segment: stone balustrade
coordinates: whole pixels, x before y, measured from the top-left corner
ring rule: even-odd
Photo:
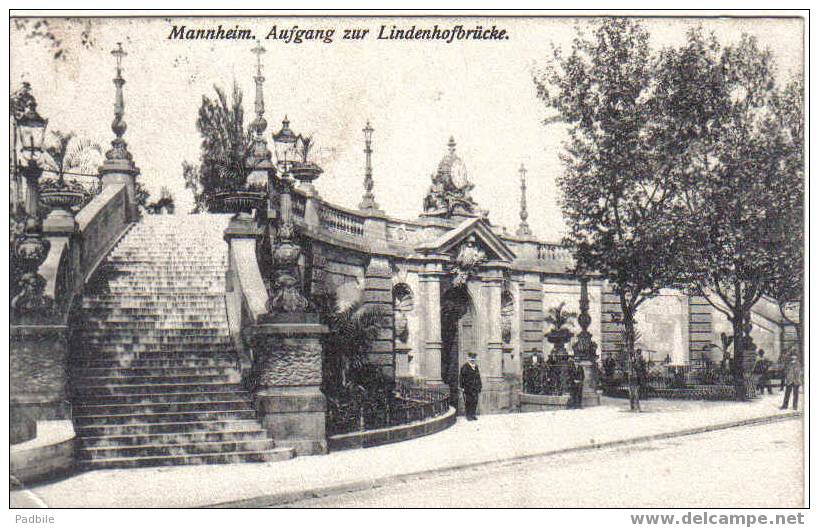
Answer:
[[[67,368],[70,310],[98,265],[129,227],[127,188],[125,184],[111,182],[77,214],[72,225],[63,222],[51,224],[48,217],[43,225],[43,236],[49,243],[49,251],[38,272],[46,284],[43,294],[52,300],[52,309],[13,315],[11,327],[10,368],[12,374],[10,380],[11,403],[29,420],[59,419],[70,416],[67,391]]]
[[[322,228],[349,236],[358,237],[364,236],[365,226],[365,219],[357,213],[324,203],[319,211],[320,224]]]

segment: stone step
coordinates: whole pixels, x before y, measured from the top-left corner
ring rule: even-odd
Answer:
[[[126,377],[106,376],[91,377],[85,376],[76,376],[72,377],[72,385],[77,388],[96,387],[114,387],[120,385],[144,385],[157,386],[177,384],[224,383],[239,383],[239,373],[233,373],[232,374],[222,373],[218,374],[196,375],[175,375],[131,376]]]
[[[138,368],[151,368],[184,367],[188,368],[203,367],[235,368],[237,364],[237,358],[233,357],[215,358],[144,359],[135,358],[132,356],[128,358],[106,359],[79,359],[75,357],[71,359],[70,364],[72,371],[86,368],[93,369]]]
[[[258,452],[274,449],[274,442],[267,438],[238,441],[204,442],[170,445],[172,444],[128,446],[93,447],[84,447],[79,454],[79,460],[90,460],[135,457],[148,457],[211,454],[220,454],[244,452]]]
[[[82,403],[72,406],[73,417],[88,416],[112,416],[126,414],[133,414],[137,415],[163,413],[177,413],[235,411],[254,411],[249,401],[241,400],[228,400],[226,401],[183,401],[117,404],[113,403],[97,404]]]
[[[165,345],[167,346],[174,345],[193,347],[207,347],[211,345],[231,343],[229,336],[186,335],[173,335],[169,336],[149,335],[141,336],[137,334],[125,334],[119,335],[112,333],[108,335],[84,335],[79,341],[85,346],[93,347],[97,345],[107,346],[118,345]]]
[[[134,394],[108,394],[99,396],[87,395],[81,399],[79,405],[85,405],[89,406],[96,405],[135,404],[191,402],[240,401],[249,402],[251,397],[247,391],[235,391],[205,392],[148,393]]]
[[[79,468],[88,470],[99,469],[126,468],[155,466],[192,465],[226,463],[259,462],[271,462],[292,459],[295,453],[294,448],[274,448],[265,451],[184,455],[145,457],[127,457],[78,461]]]
[[[157,445],[172,445],[205,442],[218,442],[260,440],[268,438],[266,432],[260,428],[256,430],[243,430],[233,431],[229,430],[158,434],[142,434],[111,436],[96,436],[78,437],[81,447],[101,447]]]
[[[78,436],[85,437],[140,435],[215,432],[260,431],[260,423],[254,419],[252,420],[220,420],[198,421],[152,423],[110,424],[74,425]]]
[[[243,390],[239,383],[186,383],[142,384],[92,385],[83,387],[74,385],[71,390],[77,397],[102,397],[108,395],[160,394],[181,392],[186,393],[198,392],[207,393],[213,392],[238,391]]]
[[[216,357],[222,358],[227,357],[235,358],[232,341],[223,343],[212,343],[204,346],[200,345],[191,345],[141,344],[127,344],[111,345],[103,344],[91,346],[86,344],[74,351],[72,357],[81,360],[112,360],[157,359],[204,359]]]
[[[80,339],[92,341],[96,338],[109,336],[116,337],[128,337],[127,343],[142,336],[153,337],[189,337],[198,336],[203,337],[230,336],[226,324],[210,327],[196,326],[192,325],[184,326],[162,325],[155,323],[132,323],[128,325],[116,325],[109,327],[98,326],[93,324],[83,326],[77,335]]]
[[[226,331],[227,325],[227,320],[208,320],[183,322],[173,321],[106,321],[102,320],[94,321],[85,321],[79,329],[84,333],[102,333],[115,331],[140,332],[154,330],[186,332],[190,332],[195,331],[207,333],[221,333]]]
[[[71,368],[72,379],[79,380],[86,378],[124,378],[129,379],[148,377],[178,377],[191,376],[238,375],[234,365],[226,367],[204,366],[192,366],[148,367],[128,365],[115,367],[93,367]]]
[[[151,413],[139,414],[133,412],[125,414],[77,415],[73,417],[74,423],[79,426],[102,425],[121,425],[155,423],[182,422],[202,422],[234,420],[253,420],[257,417],[254,410],[239,410],[213,411],[205,410],[201,411]]]
[[[222,344],[214,344],[207,347],[176,347],[172,349],[160,346],[132,346],[127,350],[116,347],[87,347],[73,353],[72,360],[83,361],[92,361],[96,360],[105,361],[165,360],[205,359],[228,359],[235,360],[237,356],[232,349],[232,342]]]

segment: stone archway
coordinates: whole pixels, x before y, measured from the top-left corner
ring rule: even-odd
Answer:
[[[450,400],[452,405],[458,407],[459,368],[465,362],[468,351],[478,353],[475,323],[475,310],[470,296],[465,286],[452,287],[443,295],[441,303],[441,336],[442,340],[441,369],[442,378],[450,387]]]

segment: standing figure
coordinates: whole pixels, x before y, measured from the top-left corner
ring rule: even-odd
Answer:
[[[798,406],[798,400],[799,390],[801,383],[802,375],[802,371],[797,354],[793,354],[788,364],[785,368],[784,376],[785,384],[785,391],[783,403],[781,407],[783,410],[787,409],[791,392],[793,392],[793,410],[796,410]]]
[[[756,389],[760,395],[764,393],[765,388],[767,388],[769,394],[773,393],[772,389],[769,382],[768,373],[770,366],[770,362],[764,357],[765,352],[760,348],[752,370]]]
[[[570,388],[571,394],[570,392],[571,397],[569,405],[570,408],[582,408],[582,393],[585,374],[583,368],[579,365],[575,363],[574,358],[569,357],[569,367],[568,371],[571,384]]]
[[[482,387],[480,372],[476,362],[476,353],[469,353],[467,363],[463,365],[460,371],[460,382],[464,397],[466,416],[468,420],[477,420],[476,414],[479,397]]]

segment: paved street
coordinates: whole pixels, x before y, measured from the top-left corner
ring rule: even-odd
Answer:
[[[405,483],[290,504],[294,507],[648,507],[656,506],[751,507],[794,507],[802,505],[802,455],[798,447],[801,441],[802,423],[797,419],[767,425],[749,426],[625,447],[508,463],[494,464],[467,470],[453,471],[434,477],[409,480]]]
[[[482,416],[477,422],[460,421],[447,430],[414,440],[365,449],[336,452],[326,456],[300,457],[285,462],[159,467],[81,472],[67,478],[11,492],[11,506],[32,507],[31,500],[48,507],[191,507],[222,504],[257,507],[278,504],[355,489],[361,490],[380,485],[391,485],[411,475],[440,475],[458,468],[478,467],[548,454],[550,458],[541,465],[554,468],[560,451],[589,449],[597,445],[656,436],[676,437],[680,432],[717,428],[745,422],[786,418],[792,413],[780,411],[781,395],[775,394],[744,403],[646,400],[643,413],[630,413],[626,401],[605,399],[602,406],[580,410]],[[757,447],[756,435],[749,433],[749,439],[736,446],[734,442],[702,444],[696,467],[731,467],[747,464],[750,472],[772,478],[779,469],[768,458],[774,450],[766,448],[752,456],[746,451]],[[531,503],[537,503],[536,489],[551,490],[548,504],[558,504],[556,488],[566,489],[567,498],[577,493],[572,482],[549,486],[551,475],[513,483],[514,487],[531,495]],[[585,485],[600,481],[600,488],[585,494],[591,497],[615,497],[623,482],[606,480],[610,470],[601,469],[602,478],[590,479]],[[638,473],[631,468],[619,474],[631,475],[629,480],[653,490],[652,483],[665,465]],[[776,447],[798,452],[802,440],[794,433]],[[722,504],[731,504],[731,497],[745,497],[748,492],[742,487],[718,498]],[[678,481],[669,496],[695,489]],[[773,427],[802,423],[800,418],[777,422]],[[457,493],[437,493],[437,497],[462,497]],[[760,471],[755,455],[769,467]],[[585,473],[590,470],[579,463],[572,467]],[[596,450],[589,460],[593,461],[603,453]],[[712,456],[711,448],[720,451]]]

